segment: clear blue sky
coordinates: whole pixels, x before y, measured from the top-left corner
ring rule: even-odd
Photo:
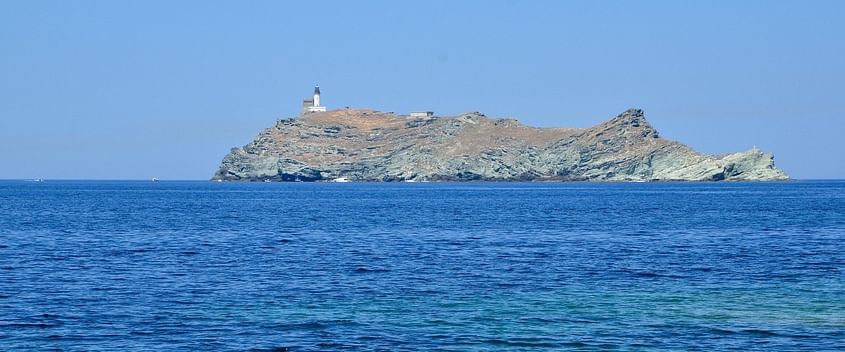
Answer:
[[[478,110],[495,117],[515,117],[533,126],[590,127],[632,106],[645,109],[647,118],[665,136],[707,153],[722,153],[758,147],[776,153],[776,163],[795,178],[845,178],[845,1],[729,1],[305,1],[294,4],[278,1],[0,1],[0,178],[208,179],[231,147],[244,145],[278,118],[294,116],[315,82],[321,85],[324,105],[362,107],[401,112],[428,108],[444,115]]]

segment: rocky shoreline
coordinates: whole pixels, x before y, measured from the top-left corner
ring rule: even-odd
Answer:
[[[247,146],[232,149],[224,158],[213,179],[227,181],[540,181],[773,181],[790,179],[785,173],[774,166],[773,155],[756,149],[724,155],[707,155],[699,153],[680,143],[661,138],[658,133],[646,120],[642,110],[630,109],[607,121],[591,128],[533,128],[512,119],[493,119],[477,112],[445,117],[411,117],[364,109],[342,109],[312,113],[296,118],[279,120],[276,125],[263,131]]]

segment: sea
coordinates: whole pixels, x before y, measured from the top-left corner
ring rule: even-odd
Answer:
[[[764,183],[250,183],[191,181],[48,181],[0,181],[0,351],[534,351],[538,350],[711,351],[845,351],[845,181],[799,181]]]

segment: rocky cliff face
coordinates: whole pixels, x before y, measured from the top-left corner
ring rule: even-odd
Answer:
[[[274,126],[265,130],[252,142],[241,148],[234,148],[224,159],[213,179],[224,180],[316,181],[343,178],[355,181],[520,180],[636,181],[675,180],[706,181],[784,180],[789,178],[774,166],[772,154],[753,149],[745,152],[716,156],[700,154],[680,143],[660,138],[658,133],[645,119],[642,110],[632,109],[592,128],[532,128],[511,119],[491,119],[478,112],[449,117],[413,118],[369,110],[345,109],[311,114],[294,119],[281,120]]]

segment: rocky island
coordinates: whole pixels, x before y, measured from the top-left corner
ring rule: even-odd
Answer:
[[[362,181],[462,181],[479,180],[502,181],[753,181],[786,180],[788,176],[774,166],[773,155],[756,149],[726,155],[707,155],[699,153],[681,143],[665,139],[646,121],[642,110],[630,109],[592,128],[537,128],[527,126],[513,119],[493,119],[476,112],[447,117],[427,116],[407,116],[364,109],[339,109],[311,112],[297,118],[279,120],[276,125],[261,132],[252,142],[241,148],[234,148],[223,160],[213,179],[231,181],[324,181],[339,180]]]

